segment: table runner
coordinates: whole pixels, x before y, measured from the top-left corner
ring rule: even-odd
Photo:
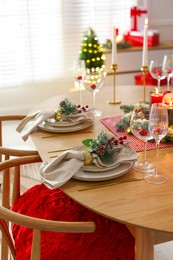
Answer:
[[[132,134],[130,135],[123,131],[119,132],[116,131],[115,125],[120,121],[121,117],[122,116],[117,116],[113,117],[103,118],[100,119],[101,123],[105,126],[114,134],[119,137],[127,136],[127,140],[133,141],[130,144],[130,146],[136,150],[136,152],[140,152],[144,151],[144,142],[137,138],[133,135]],[[156,146],[155,142],[148,141],[147,144],[147,151],[149,150],[153,150],[157,147]],[[173,145],[172,143],[160,143],[160,148],[163,148],[172,147]]]

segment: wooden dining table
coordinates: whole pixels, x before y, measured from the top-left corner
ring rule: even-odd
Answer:
[[[70,197],[85,207],[90,209],[99,214],[111,219],[125,224],[135,237],[135,260],[154,260],[154,245],[160,243],[168,241],[173,239],[173,146],[171,147],[159,150],[159,160],[158,171],[164,173],[168,178],[167,182],[163,184],[151,184],[143,180],[144,173],[138,172],[131,168],[127,173],[120,177],[110,180],[96,182],[88,181],[84,181],[71,179],[60,188]],[[63,151],[67,149],[72,149],[78,145],[82,144],[82,140],[89,138],[95,138],[102,129],[108,132],[110,131],[100,122],[100,118],[96,118],[95,123],[91,126],[85,129],[76,132],[68,133],[53,133],[40,130],[35,132],[30,135],[43,161],[44,162],[50,160],[55,157]],[[122,104],[111,104],[107,101],[113,100],[113,86],[104,86],[96,96],[96,107],[103,112],[101,118],[110,117],[124,114],[119,105],[126,105],[135,104],[141,100],[143,96],[143,86],[118,86],[117,95]],[[79,102],[79,92],[65,94],[60,96],[55,96],[46,100],[32,109],[32,111],[41,110],[48,110],[57,109],[59,104],[64,98],[68,98],[76,104]],[[92,106],[91,92],[83,91],[83,105],[87,105]],[[147,159],[155,163],[155,150],[147,151]],[[123,182],[117,185],[117,181],[121,181],[132,177],[141,178],[141,181]],[[92,186],[107,184],[101,187],[95,188]],[[142,151],[139,156],[143,156]],[[147,98],[149,99],[149,92]]]

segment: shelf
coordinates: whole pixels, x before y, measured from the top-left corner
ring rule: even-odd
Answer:
[[[151,47],[148,48],[149,52],[151,49],[152,51],[155,50],[173,49],[173,41],[164,41],[166,42],[161,42],[159,45]],[[136,52],[141,51],[143,47],[141,45],[140,47],[136,46],[131,46],[131,47],[120,49],[117,50],[118,53],[131,52]],[[105,49],[103,50],[104,54],[112,53],[112,50],[110,49]]]

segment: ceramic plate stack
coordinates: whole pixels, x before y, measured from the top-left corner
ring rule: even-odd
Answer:
[[[53,119],[48,119],[38,126],[43,130],[43,131],[59,133],[65,133],[79,131],[89,127],[94,123],[90,120],[82,121],[56,121]]]

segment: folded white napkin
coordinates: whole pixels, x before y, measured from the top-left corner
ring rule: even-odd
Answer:
[[[26,141],[28,138],[30,133],[34,131],[37,127],[39,125],[44,121],[45,121],[51,118],[55,118],[55,112],[53,111],[37,111],[37,112],[27,115],[20,123],[16,129],[21,135],[24,141]],[[79,121],[83,122],[84,121],[90,121],[94,122],[94,114],[90,111],[82,113],[81,113],[74,115],[63,115],[63,119],[66,120],[73,122]]]
[[[89,111],[81,113],[80,113],[73,115],[64,115],[62,116],[63,120],[68,121],[75,122],[90,121],[94,122],[95,119],[94,114],[90,109]]]
[[[128,161],[132,161],[136,160],[138,156],[135,150],[128,145],[129,144],[123,144],[118,150],[117,148],[117,152],[114,153],[113,162],[108,164],[103,163],[98,156],[94,154],[93,157],[93,164],[86,167],[89,168],[94,167],[94,165],[98,167],[99,168],[103,168],[112,167],[117,165],[117,166],[121,163]]]
[[[83,151],[69,150],[62,153],[57,157],[51,161],[42,164],[41,168],[40,169],[40,174],[42,182],[48,187],[52,189],[54,189],[63,185],[64,184],[76,174],[80,168],[84,166],[84,162],[86,158],[84,153]],[[127,161],[132,161],[137,159],[137,153],[128,145],[123,145],[122,148],[114,162],[111,164],[105,164],[99,159],[97,155],[93,155],[93,162],[91,166],[91,167],[95,167],[104,168],[106,172],[106,168],[114,165],[115,167],[119,165],[121,163]]]
[[[34,113],[26,116],[20,123],[16,129],[21,135],[24,141],[26,141],[28,138],[30,133],[36,129],[38,125],[49,118],[53,118],[55,116],[55,112],[53,111],[38,111]]]

